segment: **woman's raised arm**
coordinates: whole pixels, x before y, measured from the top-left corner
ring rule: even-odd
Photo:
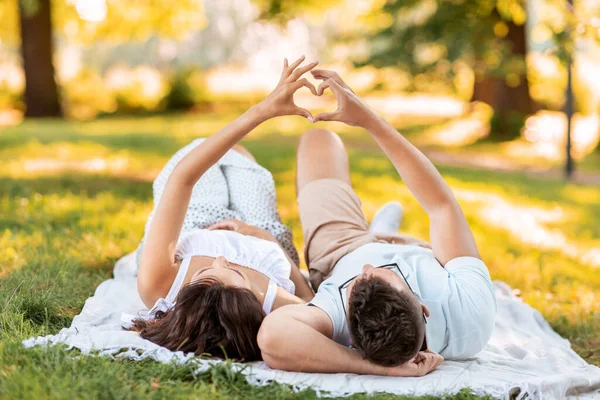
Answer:
[[[278,85],[269,96],[222,129],[211,136],[185,156],[177,165],[169,177],[150,226],[142,253],[138,275],[138,291],[146,306],[150,307],[161,297],[167,294],[177,272],[174,258],[176,246],[187,211],[193,188],[205,172],[251,131],[261,123],[276,116],[299,115],[310,118],[311,114],[306,110],[295,105],[293,101],[293,94],[302,87],[307,87],[316,95],[316,89],[305,78],[299,79],[303,74],[316,66],[317,61],[298,69],[304,58],[302,57],[291,65],[284,61],[284,68]]]

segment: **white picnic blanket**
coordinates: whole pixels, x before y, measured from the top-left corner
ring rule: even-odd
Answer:
[[[243,364],[234,364],[234,368],[240,368],[251,384],[264,385],[272,381],[291,385],[297,390],[312,388],[321,396],[341,396],[361,392],[371,393],[380,392],[408,395],[436,395],[453,394],[468,386],[477,394],[488,394],[498,398],[535,399],[600,398],[600,368],[588,364],[571,349],[568,341],[554,332],[539,312],[522,302],[505,283],[495,282],[498,305],[498,312],[494,332],[488,346],[474,358],[461,362],[446,361],[434,372],[422,378],[401,378],[346,374],[328,374],[294,373],[271,369],[263,363],[254,363],[242,370]],[[87,354],[123,357],[138,360],[148,357],[160,362],[196,363],[198,373],[221,361],[201,359],[190,354],[169,351],[141,338],[135,333],[122,330],[120,318],[122,313],[136,313],[145,308],[137,293],[135,273],[135,256],[130,254],[117,261],[114,272],[115,278],[107,280],[99,285],[94,295],[87,300],[80,314],[74,318],[71,327],[62,329],[57,335],[33,338],[23,341],[24,346],[65,344],[70,348],[76,348]]]

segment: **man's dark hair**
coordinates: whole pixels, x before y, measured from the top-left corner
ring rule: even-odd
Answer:
[[[257,335],[265,314],[259,301],[251,291],[243,288],[227,286],[217,280],[207,278],[185,286],[177,296],[175,306],[165,312],[157,312],[156,319],[150,320],[139,319],[134,321],[131,330],[139,332],[140,336],[173,351],[193,352],[197,355],[208,354],[215,357],[251,361],[262,360],[261,353],[257,343]]]
[[[398,366],[410,360],[420,351],[425,335],[425,327],[421,305],[412,293],[397,290],[384,280],[378,277],[357,279],[349,296],[348,323],[353,345],[365,359],[382,366]]]

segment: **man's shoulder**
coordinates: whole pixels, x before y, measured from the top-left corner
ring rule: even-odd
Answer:
[[[333,281],[325,280],[319,287],[313,299],[307,303],[311,305],[321,308],[330,308],[331,304],[336,302],[336,299],[334,287],[335,285]]]

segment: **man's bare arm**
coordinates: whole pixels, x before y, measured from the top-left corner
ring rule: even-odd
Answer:
[[[338,100],[339,109],[332,113],[326,113],[315,116],[314,120],[338,121],[367,129],[381,148],[391,161],[407,186],[424,209],[430,219],[430,239],[433,251],[439,262],[444,265],[453,258],[464,256],[480,257],[474,238],[466,219],[454,195],[437,170],[427,157],[400,134],[384,119],[373,112],[344,82],[335,72],[324,70],[312,70],[314,77],[324,80],[317,93],[322,94],[323,90],[328,87],[333,91]]]
[[[327,314],[318,307],[302,305],[291,305],[280,308],[266,317],[259,332],[258,341],[264,360],[270,367],[288,371],[322,373],[350,373],[395,376],[423,376],[439,366],[443,359],[440,355],[433,353],[420,352],[415,359],[397,367],[385,367],[374,364],[362,358],[358,352],[341,345],[330,339],[333,329],[332,323]]]

